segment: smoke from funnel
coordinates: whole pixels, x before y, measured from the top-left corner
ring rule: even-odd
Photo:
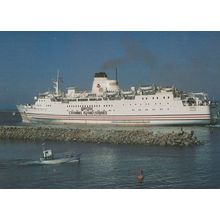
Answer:
[[[116,68],[116,67],[127,63],[131,61],[142,61],[151,68],[153,68],[155,64],[156,60],[155,56],[151,51],[140,47],[137,43],[130,39],[126,39],[122,42],[125,50],[125,56],[110,60],[106,62],[102,65],[102,69],[106,70],[107,69]]]
[[[105,69],[110,69],[114,68],[114,69],[119,66],[127,62],[126,61],[124,58],[119,58],[117,59],[113,59],[108,61],[103,64],[102,69],[107,70]]]

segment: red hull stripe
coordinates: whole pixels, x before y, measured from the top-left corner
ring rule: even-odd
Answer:
[[[77,116],[73,115],[62,115],[36,114],[30,114],[30,113],[27,115],[33,117],[31,118],[40,119],[54,119],[73,120],[190,120],[194,119],[195,120],[199,120],[203,119],[208,120],[210,119],[210,115],[209,114],[205,114],[185,115],[151,115],[135,116],[129,115],[131,116],[112,116],[114,115],[108,116],[110,115],[101,116],[95,115],[97,116],[85,115],[81,115]]]

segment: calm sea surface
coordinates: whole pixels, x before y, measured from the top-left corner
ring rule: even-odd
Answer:
[[[172,147],[129,145],[95,144],[81,143],[72,143],[52,142],[46,143],[56,152],[74,151],[78,153],[82,153],[80,163],[53,165],[39,165],[35,164],[39,159],[42,152],[42,143],[2,140],[0,142],[0,188],[63,188],[67,189],[72,188],[133,188],[220,188],[220,127],[216,126],[214,127],[184,127],[184,130],[194,130],[198,138],[204,141],[204,145],[192,147]],[[163,132],[175,130],[180,130],[180,127],[155,127],[153,128],[137,128],[140,129],[149,129],[155,131]],[[136,176],[141,168],[144,170],[145,179],[143,183],[137,183]],[[14,117],[12,121],[2,119],[1,124],[20,123]],[[7,118],[4,114],[4,119]]]

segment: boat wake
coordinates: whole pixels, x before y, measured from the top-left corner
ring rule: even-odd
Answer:
[[[24,161],[19,164],[19,165],[24,166],[25,166],[28,165],[26,166],[31,165],[41,165],[41,162],[38,160],[26,160],[28,161]]]
[[[17,160],[1,160],[0,163],[0,170],[3,169],[7,169],[11,167],[11,168],[18,167],[37,166],[54,165],[58,165],[63,164],[63,162],[50,163],[46,164],[39,160],[29,160],[23,159],[19,159]],[[74,160],[70,161],[64,163],[66,164],[68,164],[79,163],[80,161],[76,159],[77,160]]]
[[[0,160],[0,169],[7,169],[11,167],[12,168],[20,166],[31,165],[38,165],[39,163],[39,161],[35,161],[31,160],[33,161],[22,159],[18,159],[16,160]]]
[[[64,162],[62,161],[54,161],[49,163],[45,163],[45,161],[35,160],[37,161],[27,161],[20,163],[20,165],[24,165],[22,166],[29,165],[56,165],[65,163],[68,164],[73,163],[77,163],[81,162],[77,159],[69,161]]]

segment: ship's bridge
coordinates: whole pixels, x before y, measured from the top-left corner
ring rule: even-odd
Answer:
[[[95,73],[95,77],[94,77],[92,89],[92,93],[96,93],[101,94],[104,92],[115,92],[119,91],[119,88],[117,80],[109,80],[106,73],[104,72],[98,72],[100,73]]]

